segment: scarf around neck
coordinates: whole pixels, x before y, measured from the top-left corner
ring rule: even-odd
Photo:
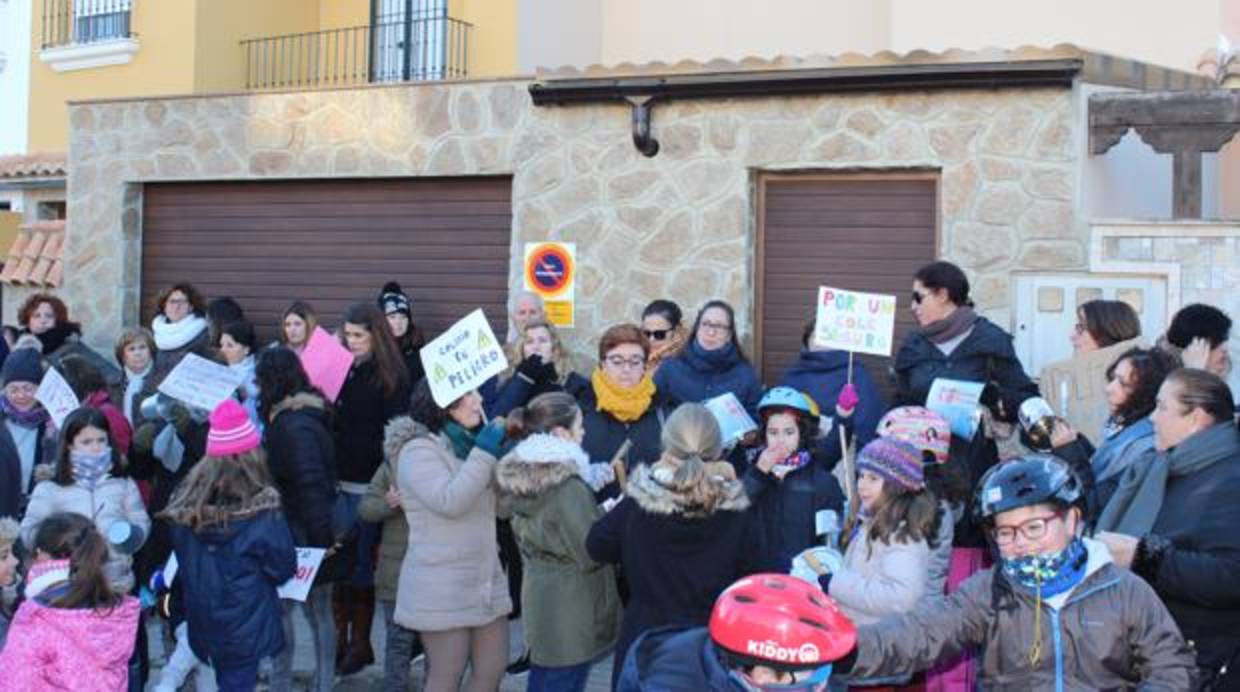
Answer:
[[[169,321],[166,316],[160,314],[151,323],[157,350],[170,351],[179,349],[187,345],[200,335],[207,327],[206,319],[197,315],[192,314],[175,323]]]
[[[729,343],[719,349],[705,350],[697,340],[693,339],[689,345],[682,353],[694,370],[701,372],[725,372],[742,360],[734,343]]]
[[[32,409],[25,411],[17,409],[4,395],[0,394],[0,412],[7,419],[17,425],[29,429],[35,429],[50,421],[50,415],[40,404],[36,404]]]
[[[966,305],[956,308],[950,315],[920,328],[919,332],[932,343],[939,344],[947,342],[962,335],[973,327],[978,318],[974,310]]]
[[[597,410],[608,413],[621,422],[628,423],[639,419],[649,408],[656,390],[650,375],[646,374],[636,386],[629,388],[622,387],[613,382],[600,367],[595,369],[591,377],[591,381],[597,402]]]
[[[80,485],[92,491],[107,477],[112,467],[112,450],[108,447],[98,454],[88,454],[70,450],[70,461],[72,468],[74,480]]]
[[[70,577],[71,567],[69,559],[59,559],[55,560],[45,560],[37,562],[31,566],[27,574],[24,594],[27,599],[34,599],[49,588],[55,585],[69,581]]]
[[[443,432],[448,438],[452,446],[454,454],[461,460],[466,459],[475,445],[475,441],[477,430],[469,430],[454,421],[449,421],[444,425]]]
[[[1135,536],[1143,536],[1151,530],[1162,508],[1168,481],[1172,478],[1192,475],[1234,456],[1240,448],[1240,437],[1233,422],[1226,421],[1192,435],[1177,446],[1159,454],[1149,464],[1132,466],[1121,478],[1118,487],[1102,512],[1097,525],[1098,530],[1117,532]]]
[[[1085,576],[1088,559],[1087,549],[1082,539],[1076,536],[1062,551],[1048,555],[1036,555],[1001,559],[1002,570],[1012,583],[1043,599],[1052,598],[1068,591],[1081,582]]]

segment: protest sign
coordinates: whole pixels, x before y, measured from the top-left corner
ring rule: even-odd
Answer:
[[[502,347],[494,335],[483,311],[479,308],[462,319],[420,350],[420,356],[434,400],[440,407],[445,408],[466,393],[479,387],[489,378],[504,371],[509,366]]]
[[[194,354],[186,354],[158,387],[159,391],[191,407],[210,412],[223,401],[233,395],[237,388],[241,386],[244,377],[242,373]]]
[[[316,327],[300,356],[302,364],[310,381],[324,393],[331,402],[336,400],[353,363],[353,356],[351,352],[320,327]]]
[[[749,433],[757,430],[757,424],[747,412],[733,393],[729,392],[702,402],[716,419],[719,425],[722,435],[723,443],[725,447],[733,445]]]
[[[297,565],[294,577],[277,587],[277,593],[280,598],[304,602],[327,551],[323,548],[297,547]]]
[[[890,356],[892,351],[896,302],[895,296],[848,291],[823,286],[819,288],[816,315],[814,343],[823,348],[840,350],[884,356]]]
[[[949,422],[953,435],[965,439],[972,439],[981,421],[981,407],[980,402],[985,383],[962,381],[943,378],[936,378],[932,384],[926,402],[926,407],[942,416]]]
[[[56,428],[62,428],[64,420],[69,414],[80,406],[80,402],[70,386],[60,373],[53,366],[46,371],[36,393],[36,398],[48,412]]]

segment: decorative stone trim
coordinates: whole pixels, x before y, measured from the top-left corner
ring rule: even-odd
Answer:
[[[1159,241],[1194,238],[1240,239],[1240,225],[1229,223],[1158,221],[1106,221],[1093,223],[1089,246],[1089,264],[1091,272],[1113,274],[1136,274],[1163,277],[1166,281],[1168,314],[1172,314],[1184,304],[1184,287],[1183,282],[1184,263],[1180,257],[1159,258],[1152,244]],[[1123,239],[1150,240],[1150,247],[1131,257],[1107,251],[1107,241]]]
[[[132,37],[80,44],[73,44],[44,49],[39,52],[40,60],[48,64],[57,72],[66,72],[112,65],[128,64],[139,47],[138,41]]]

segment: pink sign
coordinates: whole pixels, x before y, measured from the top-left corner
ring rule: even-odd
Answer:
[[[353,355],[334,338],[320,327],[316,327],[301,355],[301,361],[311,382],[323,391],[330,401],[335,401],[353,363]]]

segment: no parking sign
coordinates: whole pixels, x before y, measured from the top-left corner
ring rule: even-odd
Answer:
[[[524,288],[543,297],[549,322],[559,327],[574,327],[574,289],[576,269],[575,243],[542,242],[526,244],[523,277]]]

